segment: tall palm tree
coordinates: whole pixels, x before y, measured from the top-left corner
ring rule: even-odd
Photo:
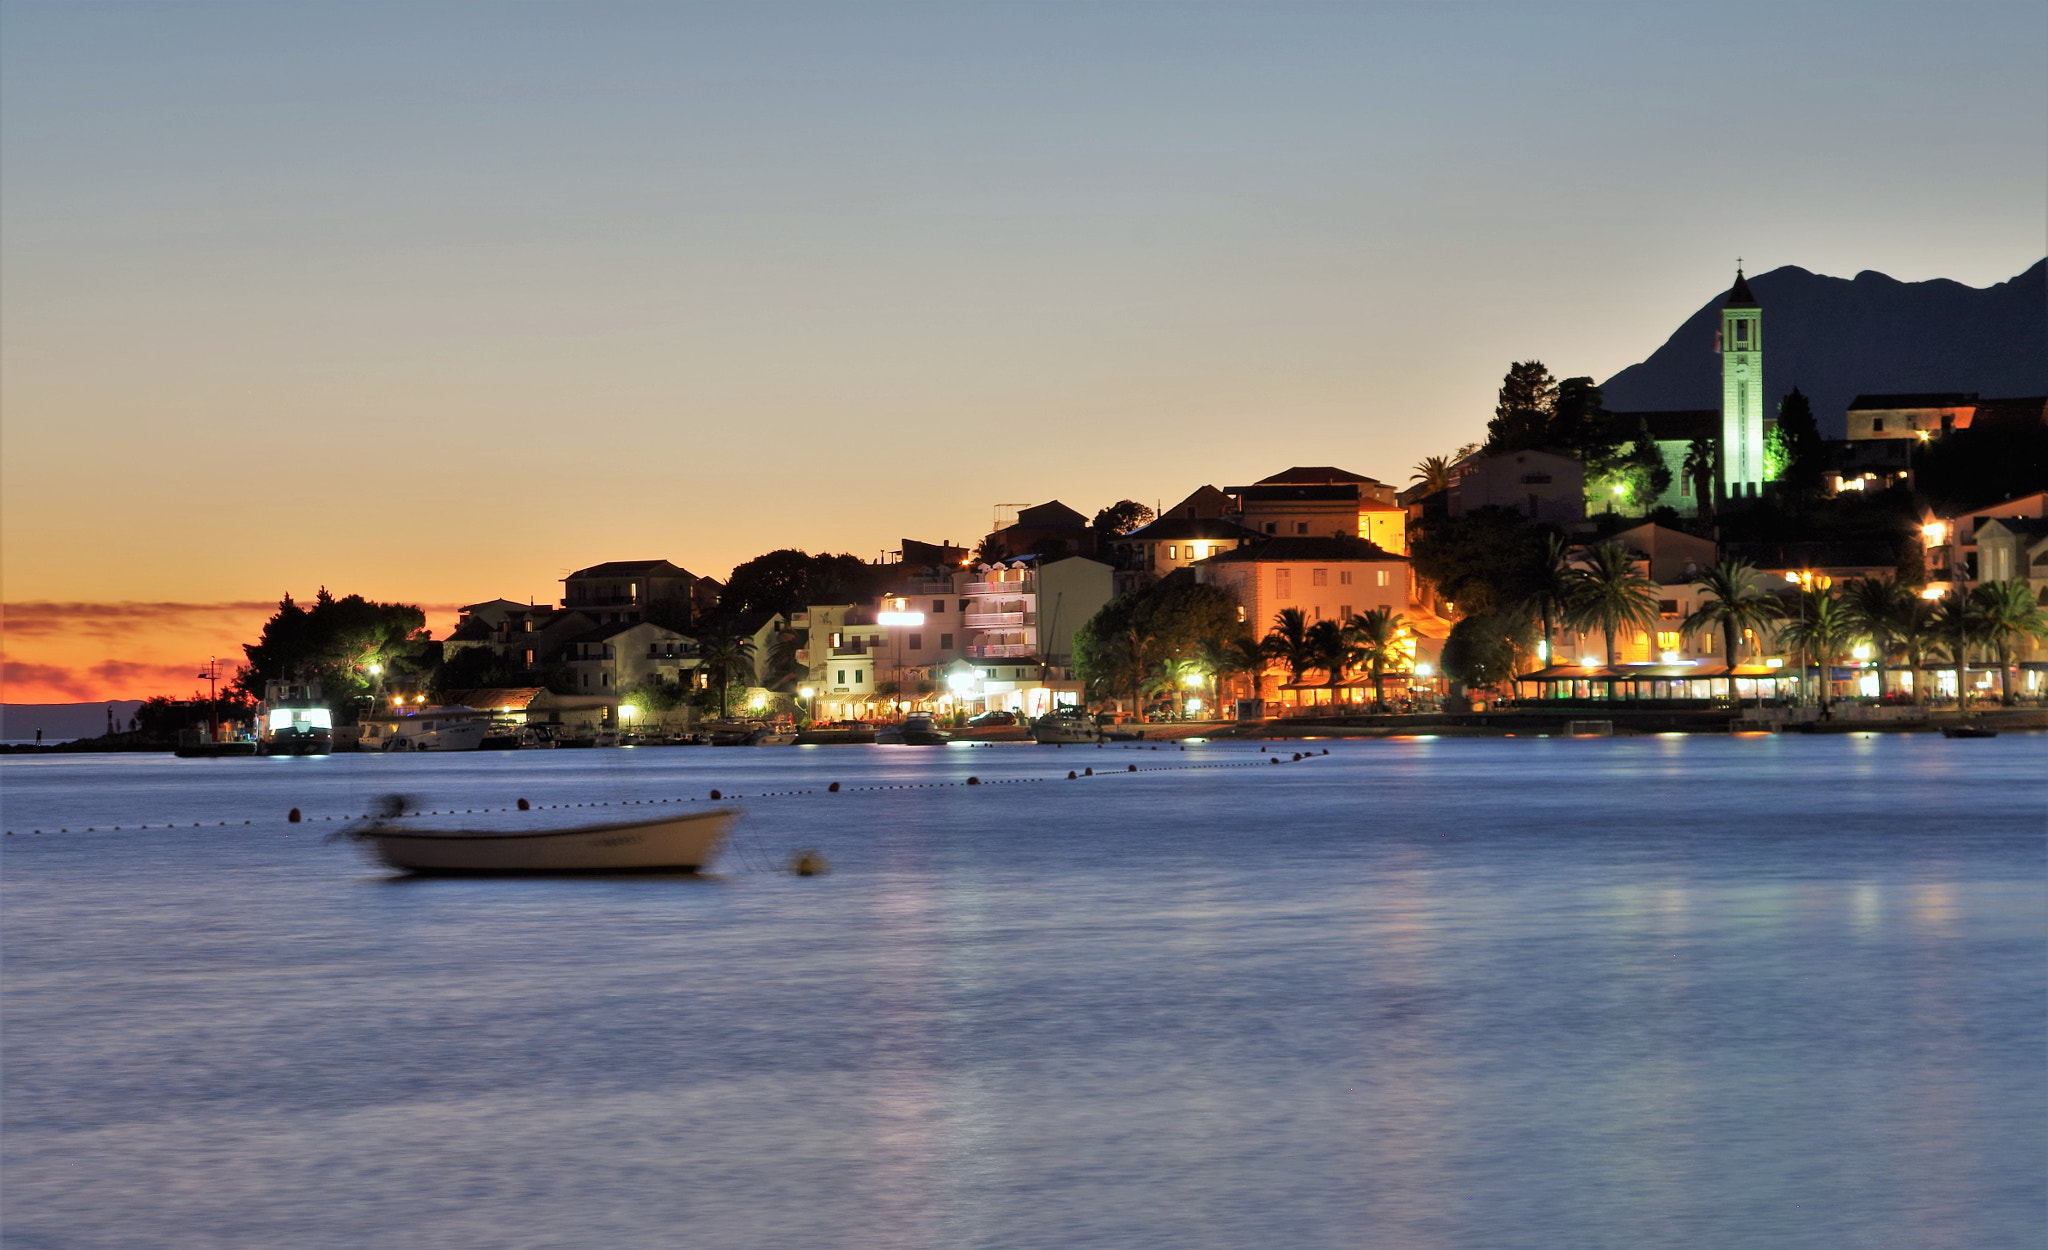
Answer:
[[[1450,460],[1443,456],[1428,456],[1415,465],[1411,480],[1426,485],[1426,493],[1435,493],[1448,489],[1451,483]]]
[[[1153,678],[1155,636],[1133,621],[1117,637],[1118,667],[1128,682],[1132,695],[1132,715],[1142,715],[1144,706],[1143,697],[1148,680]]]
[[[1308,638],[1308,623],[1305,615],[1299,608],[1286,608],[1276,613],[1273,626],[1262,642],[1266,654],[1287,663],[1291,682],[1299,684],[1303,674],[1315,662]]]
[[[1619,663],[1617,636],[1622,628],[1630,626],[1645,630],[1653,628],[1659,617],[1658,584],[1636,570],[1639,554],[1623,544],[1609,542],[1588,548],[1584,564],[1572,570],[1572,588],[1567,623],[1577,630],[1598,627],[1604,635],[1607,666],[1611,669]]]
[[[1313,657],[1312,666],[1322,669],[1326,674],[1326,688],[1331,691],[1331,701],[1335,701],[1335,690],[1352,662],[1354,649],[1341,624],[1335,620],[1325,619],[1316,621],[1308,627],[1306,639]]]
[[[1971,644],[1977,640],[1980,622],[1977,606],[1966,591],[1958,587],[1945,594],[1937,604],[1934,614],[1935,629],[1956,673],[1959,710],[1968,711],[1967,666]]]
[[[1699,517],[1710,518],[1714,515],[1714,493],[1718,477],[1717,464],[1717,447],[1713,440],[1707,438],[1693,439],[1687,448],[1681,468],[1682,475],[1692,483]]]
[[[1857,629],[1844,603],[1830,588],[1814,588],[1801,595],[1794,616],[1781,631],[1781,639],[1799,653],[1802,659],[1801,678],[1803,682],[1805,660],[1812,660],[1819,668],[1818,703],[1824,716],[1829,708],[1832,664],[1853,644]]]
[[[1913,596],[1910,591],[1893,578],[1855,578],[1844,584],[1842,603],[1852,625],[1863,636],[1869,639],[1874,656],[1878,695],[1881,699],[1885,693],[1886,658],[1897,641],[1895,625],[1900,605]]]
[[[2000,667],[2001,703],[2006,706],[2014,705],[2013,677],[2015,653],[2019,644],[2026,639],[2048,637],[2048,613],[2044,613],[2026,581],[2016,579],[1981,583],[1971,597],[1977,612],[1981,640],[1996,653]]]
[[[1924,673],[1928,651],[1941,640],[1934,604],[1920,597],[1908,595],[1898,604],[1890,625],[1891,634],[1903,652],[1902,657],[1911,675],[1914,704],[1923,703],[1925,686]]]
[[[1384,674],[1405,623],[1404,616],[1385,607],[1375,607],[1367,612],[1353,615],[1345,626],[1353,648],[1368,662],[1375,693],[1375,710],[1381,712],[1387,711],[1384,693]]]
[[[1574,589],[1573,569],[1569,557],[1569,544],[1558,534],[1547,535],[1544,548],[1525,569],[1519,607],[1540,619],[1542,629],[1544,663],[1555,663],[1553,639],[1555,626],[1568,614]]]
[[[730,627],[716,626],[701,632],[698,642],[698,654],[701,668],[708,673],[719,689],[719,714],[721,718],[730,715],[729,688],[734,677],[745,679],[753,677],[755,645],[751,638]]]
[[[1723,637],[1725,660],[1729,668],[1729,695],[1732,700],[1735,694],[1734,669],[1739,661],[1742,635],[1754,631],[1760,638],[1764,627],[1784,614],[1779,600],[1758,586],[1756,570],[1743,561],[1724,561],[1703,572],[1695,584],[1709,596],[1680,626],[1687,634],[1719,629]]]

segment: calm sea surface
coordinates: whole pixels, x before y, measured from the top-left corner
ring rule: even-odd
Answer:
[[[1852,1247],[2041,1247],[2048,1212],[2048,736],[1966,742],[1926,736],[1454,740],[1315,743],[1331,754],[1273,767],[1254,743],[1140,750],[1029,747],[668,749],[221,761],[115,756],[5,760],[0,929],[4,942],[4,1240],[7,1247]],[[323,835],[386,790],[421,795],[432,808],[704,798],[712,786],[743,796],[744,832],[716,877],[490,881],[393,879]],[[800,880],[770,867],[801,845],[822,848],[836,872]]]

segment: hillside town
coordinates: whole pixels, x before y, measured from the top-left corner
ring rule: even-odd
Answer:
[[[1915,721],[1935,708],[2041,703],[2048,681],[2048,489],[1981,497],[1996,466],[2037,454],[2048,423],[2048,396],[1861,394],[1840,417],[1846,438],[1826,440],[1803,394],[1764,394],[1765,313],[1739,270],[1720,312],[1721,408],[1611,413],[1590,378],[1554,379],[1538,361],[1510,368],[1485,441],[1424,459],[1397,483],[1337,465],[1287,467],[1249,482],[1189,483],[1185,497],[1158,511],[1126,499],[1088,514],[1057,499],[1015,510],[972,543],[905,537],[879,561],[778,550],[738,567],[723,584],[666,558],[607,559],[568,574],[558,603],[489,600],[464,606],[453,631],[433,639],[417,609],[323,596],[308,610],[288,600],[215,704],[158,700],[144,711],[204,740],[325,731],[369,749],[701,739],[705,730],[855,732],[912,718],[999,731],[1078,711],[1104,723],[1316,722],[1494,712],[1737,711],[1753,723]]]

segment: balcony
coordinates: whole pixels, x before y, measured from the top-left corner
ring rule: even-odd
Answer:
[[[897,593],[906,596],[949,596],[955,593],[952,578],[912,578],[901,585]]]
[[[1036,589],[1035,577],[1028,577],[1021,581],[1001,581],[997,582],[977,581],[966,583],[961,593],[969,595],[1022,595],[1035,593]]]
[[[863,657],[870,653],[866,646],[857,643],[830,647],[830,655],[834,657]]]
[[[1036,612],[971,612],[964,615],[964,625],[970,629],[1017,628],[1036,624]]]
[[[971,646],[966,650],[971,658],[992,659],[1034,657],[1038,652],[1034,644],[995,644],[987,645]]]

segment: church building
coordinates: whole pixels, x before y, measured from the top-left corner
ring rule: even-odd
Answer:
[[[1739,266],[1736,278],[1722,310],[1722,329],[1716,346],[1722,357],[1723,389],[1721,421],[1721,480],[1723,497],[1731,500],[1760,497],[1765,479],[1764,436],[1764,391],[1760,329],[1761,311]]]

